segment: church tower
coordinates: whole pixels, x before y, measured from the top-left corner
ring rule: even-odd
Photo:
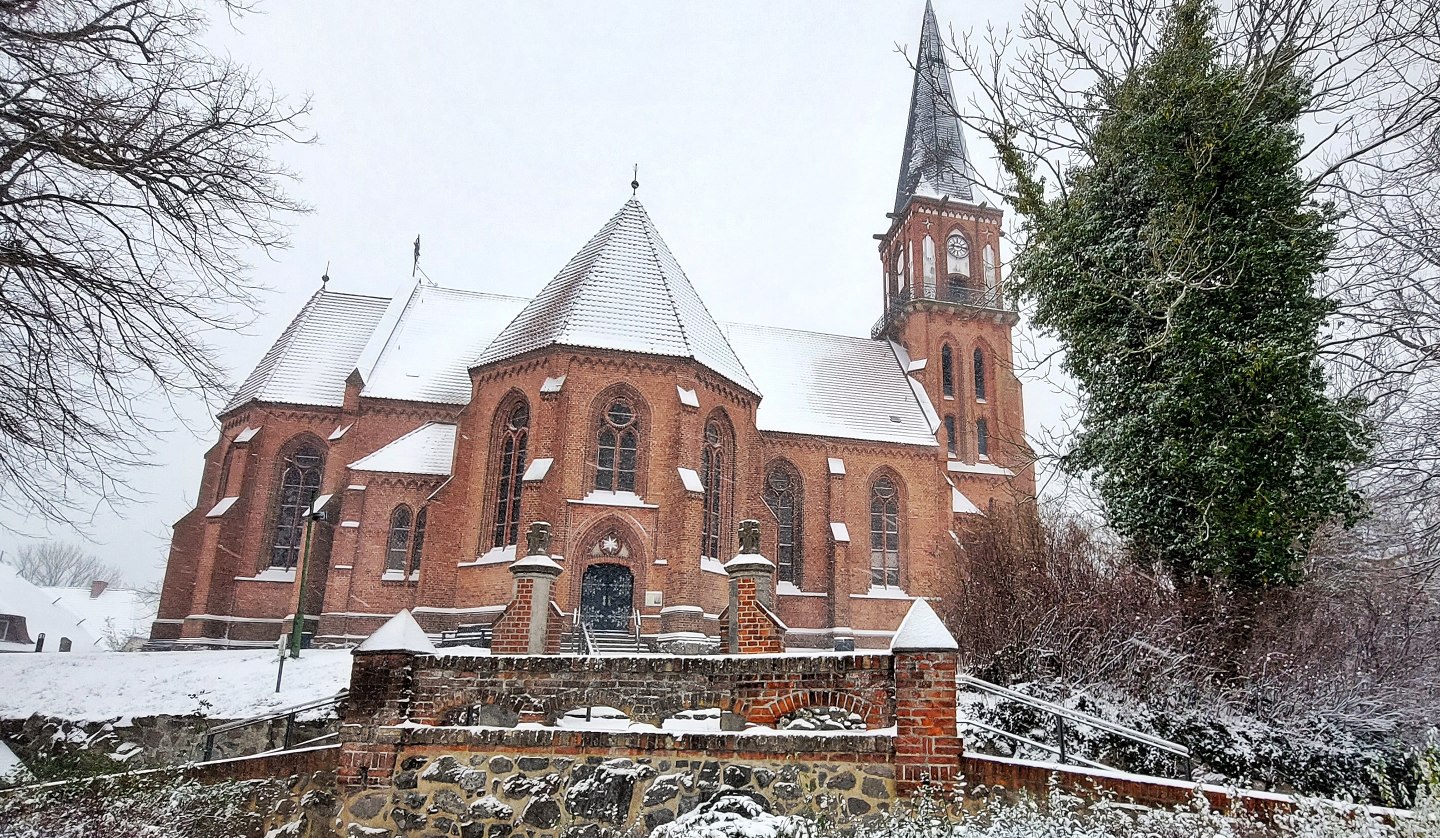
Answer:
[[[939,416],[939,455],[948,476],[979,504],[1004,494],[995,477],[1016,478],[1009,487],[1033,498],[1034,480],[1025,438],[1021,388],[1012,367],[1012,333],[1018,321],[1015,305],[1007,295],[1001,273],[1001,210],[977,198],[977,186],[956,107],[943,43],[932,6],[926,1],[907,127],[890,227],[877,236],[882,263],[885,310],[871,337],[892,339],[909,353],[911,377],[922,384]]]

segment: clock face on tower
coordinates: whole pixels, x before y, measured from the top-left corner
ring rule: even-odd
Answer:
[[[949,236],[947,244],[947,249],[949,256],[953,259],[961,259],[968,258],[969,254],[969,248],[966,239],[958,233],[954,233]]]

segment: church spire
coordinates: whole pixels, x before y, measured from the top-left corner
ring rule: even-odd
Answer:
[[[960,120],[956,114],[955,102],[943,43],[931,3],[927,0],[916,62],[916,70],[895,203],[895,212],[900,213],[914,196],[945,197],[973,203],[973,170],[969,162]]]

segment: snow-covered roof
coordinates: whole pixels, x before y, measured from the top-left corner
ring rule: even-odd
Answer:
[[[756,424],[760,430],[930,446],[936,446],[935,434],[927,418],[928,396],[924,406],[889,343],[856,337],[741,324],[725,324],[726,334],[764,394],[757,412]]]
[[[922,598],[915,598],[891,641],[891,651],[958,651],[958,644],[930,605]]]
[[[377,330],[366,353],[375,355],[374,367],[366,376],[362,396],[366,397],[460,405],[468,403],[472,394],[468,366],[527,302],[521,298],[417,284],[401,308],[392,330]]]
[[[436,648],[408,609],[402,609],[354,649],[355,653],[372,652],[404,652],[433,655],[437,653]]]
[[[93,634],[81,625],[81,617],[54,602],[58,597],[36,586],[24,578],[11,566],[0,562],[0,615],[14,615],[24,617],[28,635],[28,643],[14,636],[19,626],[11,626],[8,639],[0,642],[0,651],[33,652],[35,642],[42,632],[45,636],[43,652],[58,652],[62,638],[68,638],[72,643],[71,652],[88,652],[109,650],[98,638],[99,632]]]
[[[958,116],[943,43],[933,10],[927,1],[917,55],[909,117],[894,207],[896,213],[902,212],[912,196],[948,198],[972,202],[974,177],[968,157],[961,122]]]
[[[747,390],[757,393],[757,388],[638,200],[631,198],[512,321],[478,357],[476,364],[489,364],[552,345],[608,349],[692,359]]]
[[[323,288],[312,296],[267,352],[222,411],[227,412],[252,400],[299,405],[338,406],[343,404],[346,379],[355,368],[356,362],[389,301],[384,298],[328,291]]]
[[[376,451],[350,464],[350,469],[362,471],[433,475],[449,475],[452,469],[456,431],[455,424],[430,422],[404,435]]]
[[[40,589],[58,605],[78,617],[81,625],[93,635],[102,639],[105,646],[111,638],[122,644],[135,637],[148,637],[152,622],[156,615],[158,603],[148,600],[139,591],[109,586],[97,596],[91,596],[91,587],[82,587],[45,587]]]

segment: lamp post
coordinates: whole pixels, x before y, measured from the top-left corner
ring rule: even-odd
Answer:
[[[312,507],[307,511],[304,546],[298,571],[299,577],[299,589],[291,631],[289,657],[299,659],[302,642],[304,619],[304,601],[314,521],[325,519],[325,513]]]

